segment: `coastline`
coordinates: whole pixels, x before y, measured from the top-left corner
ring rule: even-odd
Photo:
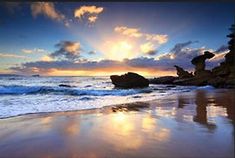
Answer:
[[[73,157],[109,157],[114,155],[118,157],[181,157],[234,157],[234,122],[234,108],[235,102],[234,97],[235,91],[230,89],[219,89],[207,90],[199,89],[192,92],[187,92],[173,95],[151,101],[135,103],[131,103],[112,106],[108,106],[98,109],[81,110],[75,111],[32,114],[0,119],[0,154],[5,157],[62,157],[66,156]],[[223,135],[223,140],[212,136],[219,135]]]
[[[157,96],[160,98],[150,100],[142,101],[134,101],[121,104],[113,104],[109,105],[99,108],[77,109],[79,110],[58,111],[50,112],[40,112],[34,113],[18,114],[20,115],[6,117],[0,118],[0,120],[9,119],[19,117],[30,116],[34,117],[35,114],[35,117],[42,115],[42,116],[47,115],[63,114],[70,113],[75,113],[79,114],[88,113],[102,113],[103,111],[107,111],[111,110],[111,112],[113,108],[123,106],[134,104],[146,104],[146,103],[150,105],[158,103],[160,101],[169,100],[170,98],[174,98],[178,96],[178,94],[177,93],[173,93],[166,96]],[[208,86],[202,86],[189,92],[188,91],[182,92],[180,93],[184,95],[190,94],[188,95],[191,95],[196,91],[199,90],[206,90],[206,88],[211,85],[206,85]],[[235,89],[225,88],[218,88],[208,87],[210,88],[214,88],[211,90],[220,91],[234,91],[235,93]],[[176,86],[174,85],[168,85],[171,86]],[[145,108],[149,108],[149,105],[148,107]],[[183,86],[185,85],[180,85]]]

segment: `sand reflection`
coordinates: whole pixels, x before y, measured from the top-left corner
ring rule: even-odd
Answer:
[[[0,120],[0,154],[4,156],[17,157],[17,156],[26,157],[29,155],[38,155],[38,157],[108,157],[116,156],[125,157],[131,156],[134,157],[174,157],[175,152],[186,156],[194,155],[199,158],[201,154],[197,151],[201,151],[207,156],[213,154],[212,156],[220,154],[225,155],[224,157],[233,157],[234,131],[231,123],[234,118],[234,93],[224,91],[220,93],[216,93],[200,90],[187,95],[179,95],[174,98],[168,98],[162,102],[158,100],[158,104],[153,102],[151,108],[148,103],[142,104],[134,104],[105,109],[104,112],[94,111],[81,113],[77,112],[42,115],[35,115],[6,120]],[[205,131],[214,131],[205,133]],[[217,148],[221,150],[214,150]]]
[[[141,146],[143,141],[141,135],[136,131],[137,129],[136,120],[131,118],[127,113],[123,112],[116,112],[118,113],[111,114],[110,120],[105,122],[104,122],[103,126],[106,127],[102,129],[105,129],[101,131],[106,137],[106,139],[104,139],[110,143],[110,144],[114,145],[117,150],[130,149],[137,149]]]
[[[73,117],[66,117],[68,118],[59,121],[57,120],[59,122],[55,122],[57,123],[53,125],[56,125],[57,130],[63,135],[70,137],[72,136],[79,135],[80,127],[80,119]]]

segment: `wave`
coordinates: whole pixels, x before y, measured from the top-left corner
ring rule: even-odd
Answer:
[[[108,95],[117,96],[122,96],[133,95],[141,93],[151,93],[152,91],[148,89],[113,89],[109,90],[89,89],[81,89],[77,88],[65,87],[39,86],[26,86],[12,85],[10,86],[0,86],[0,95],[19,95],[24,94],[24,95],[43,94],[63,95],[75,95],[82,96],[80,95],[99,96],[104,96]]]
[[[204,90],[214,90],[215,88],[215,87],[208,85],[204,86],[198,87],[196,88],[198,89],[201,90],[199,89]]]

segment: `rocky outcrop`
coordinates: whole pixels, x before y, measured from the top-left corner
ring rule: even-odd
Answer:
[[[214,54],[208,51],[205,51],[203,55],[198,56],[192,59],[191,62],[194,66],[195,64],[195,70],[194,75],[197,77],[210,77],[212,73],[210,72],[212,71],[206,70],[205,69],[205,63],[206,59],[209,59],[214,57]]]
[[[234,46],[235,38],[235,34],[234,36],[235,29],[235,25],[231,25],[233,26],[229,29],[233,32],[226,37],[231,38],[229,42],[228,43],[228,47],[229,51],[225,56],[225,61],[221,63],[218,67],[213,68],[212,71],[213,75],[222,77],[227,79],[230,80],[235,78],[235,44]]]
[[[216,86],[221,87],[231,87],[235,88],[235,44],[234,46],[235,38],[235,26],[234,23],[230,29],[233,32],[226,36],[229,38],[231,38],[228,43],[228,47],[229,51],[225,56],[225,61],[221,63],[220,64],[220,65],[212,69],[212,73],[214,77],[215,76],[213,79],[211,79],[209,83],[214,84],[212,83],[216,83]],[[217,77],[217,81],[216,79]]]
[[[162,76],[164,77],[160,77],[152,79],[149,80],[150,84],[173,84],[174,80],[178,79],[178,77],[172,76]]]
[[[189,71],[186,71],[182,68],[176,65],[174,67],[176,68],[177,72],[177,74],[180,80],[181,79],[189,78],[193,77],[193,74],[188,72]]]
[[[235,44],[234,46],[235,38],[235,27],[234,23],[230,29],[233,32],[226,37],[232,38],[231,39],[228,43],[228,47],[229,51],[225,56],[225,61],[221,63],[220,64],[220,65],[216,67],[211,70],[206,70],[205,67],[205,61],[214,57],[214,54],[208,51],[205,51],[203,55],[198,56],[192,59],[191,62],[195,66],[195,70],[193,74],[186,71],[182,68],[178,66],[173,66],[176,68],[178,77],[168,76],[157,78],[152,79],[151,78],[150,83],[159,84],[166,84],[187,85],[197,85],[195,86],[211,85],[215,87],[231,88],[235,88]]]
[[[59,84],[59,87],[65,87],[70,88],[74,87],[74,86],[63,84]]]
[[[117,87],[126,88],[131,88],[144,87],[148,87],[149,85],[149,80],[140,75],[136,73],[131,72],[127,72],[129,73],[120,76],[116,75],[114,75],[110,76],[110,80],[111,79],[113,84]]]

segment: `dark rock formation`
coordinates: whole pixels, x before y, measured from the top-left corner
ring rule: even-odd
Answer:
[[[215,84],[216,82],[216,86],[221,87],[230,87],[235,88],[235,44],[234,46],[235,38],[235,26],[234,23],[230,29],[233,32],[226,36],[230,38],[231,38],[228,43],[228,47],[229,51],[225,56],[225,61],[221,63],[220,64],[220,65],[212,69],[213,76],[216,76],[212,79],[211,79],[209,83],[211,84]],[[216,79],[217,77],[217,81]]]
[[[176,68],[178,77],[179,77],[179,79],[189,78],[193,77],[193,74],[188,72],[189,71],[186,71],[182,68],[176,65],[174,67]]]
[[[235,29],[235,25],[231,25],[233,26],[229,29],[233,32],[230,34],[226,36],[232,39],[228,42],[228,47],[229,51],[225,56],[225,61],[221,63],[220,64],[219,66],[212,69],[213,75],[223,77],[229,79],[234,79],[235,77],[235,44],[234,46],[235,38],[235,34],[234,36]]]
[[[229,51],[225,56],[225,61],[221,63],[220,64],[220,65],[212,69],[212,71],[208,70],[205,70],[205,62],[206,60],[214,57],[214,54],[208,51],[205,51],[203,55],[198,56],[192,59],[191,62],[195,66],[195,70],[194,75],[186,71],[182,68],[175,65],[177,72],[178,78],[172,79],[167,76],[164,78],[165,77],[150,80],[151,83],[162,84],[167,84],[172,82],[173,84],[180,85],[197,85],[195,86],[211,85],[215,87],[231,88],[235,88],[235,57],[234,52],[235,54],[235,48],[234,44],[235,40],[235,27],[234,23],[230,29],[232,33],[226,36],[232,39],[228,42],[228,47]],[[168,82],[162,82],[166,80]]]
[[[36,75],[32,75],[32,77],[40,77],[40,75],[38,74],[34,74]]]
[[[177,79],[178,79],[178,77],[172,76],[162,76],[164,77],[160,77],[152,79],[149,80],[150,84],[173,84],[173,81]]]
[[[64,84],[60,84],[59,87],[65,87],[69,88],[74,87],[69,85]]]
[[[198,56],[192,59],[191,63],[194,65],[195,65],[195,70],[194,75],[197,77],[202,77],[206,76],[211,75],[211,72],[209,70],[205,70],[205,60],[208,59],[213,58],[214,56],[214,54],[208,51],[205,51],[203,55]]]
[[[181,79],[177,79],[173,81],[174,84],[179,85],[192,85],[199,86],[203,86],[208,84],[207,81],[207,79],[200,78],[196,77],[192,77],[192,78]]]
[[[132,88],[141,87],[145,87],[149,86],[149,80],[140,75],[136,73],[131,72],[127,72],[129,73],[120,76],[116,75],[114,75],[110,76],[110,80],[111,79],[113,84],[117,87],[126,88]]]

